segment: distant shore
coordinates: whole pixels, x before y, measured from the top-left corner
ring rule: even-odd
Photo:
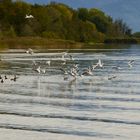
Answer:
[[[16,37],[14,38],[4,38],[0,39],[0,49],[26,49],[30,47],[33,49],[84,49],[85,46],[88,46],[92,48],[97,48],[103,45],[108,44],[138,44],[140,43],[140,39],[136,38],[108,38],[103,42],[97,42],[99,43],[91,42],[87,42],[85,43],[81,42],[77,42],[70,40],[53,39],[49,39],[38,37]]]
[[[104,41],[104,43],[108,44],[109,43],[122,44],[140,44],[140,38],[131,37],[127,37],[123,38],[119,37],[120,38],[106,38]]]

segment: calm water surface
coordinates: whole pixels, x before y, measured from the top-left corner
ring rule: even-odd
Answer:
[[[102,60],[104,64],[104,69],[95,69],[93,76],[78,77],[75,81],[71,76],[68,80],[65,80],[60,68],[62,64],[61,57],[61,50],[49,53],[43,52],[36,52],[33,56],[16,50],[11,50],[7,52],[0,53],[2,61],[0,61],[0,73],[3,77],[6,74],[8,78],[4,83],[0,83],[0,139],[5,140],[28,140],[26,139],[35,140],[79,140],[140,140],[140,64],[140,46],[133,45],[129,47],[121,49],[113,49],[87,50],[83,52],[76,50],[69,53],[74,57],[75,61],[67,61],[65,68],[70,68],[75,63],[79,63],[80,70],[84,69],[93,64],[97,63],[98,59]],[[34,60],[41,65],[41,67],[46,68],[46,74],[38,74],[32,70],[32,60]],[[129,60],[135,60],[132,68],[130,69],[127,64]],[[19,77],[16,82],[10,80],[15,73]],[[116,78],[112,80],[108,80],[108,77],[116,74]],[[46,66],[46,61],[51,59],[51,66]],[[111,68],[118,65],[121,69],[117,70]]]

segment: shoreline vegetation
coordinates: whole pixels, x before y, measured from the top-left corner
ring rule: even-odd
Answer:
[[[15,38],[9,38],[1,39],[0,42],[0,48],[3,49],[26,49],[30,47],[30,48],[35,49],[69,49],[76,48],[80,49],[84,44],[85,43],[72,41],[70,40],[54,39],[49,39],[38,37],[17,37]]]
[[[64,48],[68,49],[70,45],[71,46],[77,46],[75,47],[80,48],[85,45],[89,45],[93,46],[96,45],[98,46],[110,44],[140,44],[140,38],[135,38],[131,37],[125,38],[107,38],[102,42],[96,42],[98,43],[92,42],[77,42],[72,40],[54,39],[48,39],[40,37],[16,37],[12,38],[4,38],[0,39],[0,48],[7,48],[12,49],[16,48],[22,49],[27,48],[31,46],[37,49],[39,47],[47,49],[57,49],[57,47],[60,48],[62,47],[62,49]]]
[[[118,37],[120,38],[106,38],[104,41],[105,44],[140,44],[140,38],[130,37],[122,38]]]
[[[120,44],[138,44],[140,43],[140,39],[138,38],[108,38],[103,41],[105,42],[97,42],[99,43],[91,42],[86,42],[88,43],[82,42],[76,42],[72,40],[53,39],[48,39],[40,37],[17,37],[13,38],[6,38],[0,39],[0,50],[7,49],[25,49],[29,48],[36,49],[86,49],[88,45],[88,48],[95,49],[100,48],[102,46],[114,44],[116,44],[116,46]]]
[[[136,44],[140,43],[139,34],[140,33],[132,34],[132,31],[126,23],[121,19],[114,19],[99,9],[93,8],[88,9],[86,8],[82,8],[74,9],[62,3],[52,2],[46,5],[33,4],[22,1],[1,0],[0,5],[0,49],[25,49],[29,47],[36,49],[84,49],[84,46],[88,45],[92,48],[103,45],[108,44]],[[31,18],[25,18],[27,17],[33,17]]]

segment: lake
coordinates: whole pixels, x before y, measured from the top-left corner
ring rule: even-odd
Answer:
[[[26,50],[10,50],[0,53],[1,58],[0,65],[0,74],[4,80],[4,83],[0,83],[0,139],[3,140],[47,140],[93,140],[140,140],[140,45],[128,45],[124,46],[121,46],[117,49],[108,49],[109,45],[107,48],[79,50],[71,50],[64,56],[67,60],[64,66],[62,59],[63,50],[36,50],[33,56],[24,52]],[[99,58],[104,64],[104,68],[97,68],[93,71],[93,75],[85,76],[76,76],[76,78],[69,76],[65,79],[61,68],[68,70],[74,66],[74,64],[78,64],[79,72],[81,72],[88,67],[97,63]],[[46,72],[40,74],[33,70],[33,63],[36,63],[46,70]],[[131,67],[127,64],[131,60],[135,60]],[[50,66],[45,63],[50,59],[51,63]],[[14,75],[18,75],[16,81],[13,81]],[[68,58],[70,54],[74,59],[73,61]],[[108,78],[114,76],[116,77],[110,79]],[[6,75],[8,79],[3,78]]]

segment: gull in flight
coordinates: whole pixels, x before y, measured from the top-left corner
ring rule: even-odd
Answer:
[[[63,54],[61,60],[64,61],[66,61],[65,55],[66,57],[65,53],[64,56]]]
[[[83,75],[88,76],[93,75],[92,68],[88,67],[90,68],[85,69],[83,73],[80,75]]]
[[[59,69],[63,72],[64,75],[68,75],[70,73],[68,71],[62,68]]]
[[[71,61],[74,61],[74,59],[72,55],[69,55]]]
[[[111,75],[113,76],[108,77],[108,80],[111,80],[116,78],[118,76],[114,75]]]
[[[34,53],[32,49],[31,48],[27,48],[29,49],[25,52],[28,54],[32,54],[31,55]]]
[[[51,62],[49,59],[47,62],[46,60],[46,63],[49,67],[51,63]]]
[[[32,63],[33,66],[37,66],[37,64],[35,60],[33,60]]]
[[[71,68],[69,74],[74,77],[76,77],[78,74],[76,69],[75,68]]]
[[[101,68],[103,68],[104,63],[101,62],[101,59],[98,59],[97,67],[98,66]]]
[[[67,54],[68,56],[68,51],[64,52],[62,52],[62,55],[66,56]]]
[[[40,74],[41,73],[41,69],[39,65],[38,67],[33,70]]]
[[[62,52],[62,56],[61,60],[64,61],[66,61],[65,55],[66,57],[68,55],[68,51],[65,52]]]
[[[94,65],[92,65],[91,68],[93,71],[97,66],[98,68],[98,64]]]
[[[132,68],[132,64],[134,63],[134,60],[130,60],[129,62],[128,60],[128,64],[129,68]]]
[[[25,18],[28,19],[34,18],[34,16],[32,15],[28,15],[26,14]]]
[[[66,65],[66,59],[65,61],[63,60],[64,61],[60,64],[62,65]]]
[[[74,69],[79,70],[79,69],[78,65],[80,64],[74,64],[73,67]]]
[[[32,69],[35,71],[40,74],[42,73],[45,74],[46,73],[46,69],[45,68],[41,68],[40,66],[37,67]]]
[[[124,69],[118,66],[114,66],[111,68],[117,70],[121,70]]]
[[[46,73],[46,69],[44,68],[42,68],[41,71],[44,75]]]

